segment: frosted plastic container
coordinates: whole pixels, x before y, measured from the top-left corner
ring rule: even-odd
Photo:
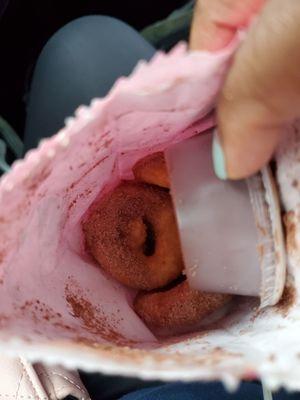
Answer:
[[[273,233],[274,227],[272,221],[276,220],[276,229],[281,231],[279,204],[273,201],[276,195],[273,185],[271,190],[272,198],[271,206],[267,204],[265,188],[260,174],[246,180],[236,181],[223,181],[217,178],[213,170],[211,150],[212,142],[212,133],[205,133],[170,147],[165,153],[171,181],[171,191],[175,207],[187,277],[191,286],[199,290],[210,292],[227,293],[261,297],[263,305],[268,305],[277,301],[281,295],[285,276],[284,271],[285,265],[278,267],[275,258],[276,244]],[[266,180],[270,178],[269,174],[265,175]],[[281,243],[281,250],[284,251]]]

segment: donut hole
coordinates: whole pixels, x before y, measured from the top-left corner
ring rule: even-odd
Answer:
[[[145,240],[143,246],[143,254],[146,256],[150,256],[154,255],[156,246],[156,240],[154,228],[152,224],[148,219],[144,217],[143,219],[143,223],[146,229],[146,235]]]

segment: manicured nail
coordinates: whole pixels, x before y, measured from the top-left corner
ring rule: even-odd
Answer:
[[[227,180],[226,164],[224,155],[221,143],[220,142],[218,133],[216,129],[215,129],[213,133],[212,155],[214,170],[217,177],[223,180]]]

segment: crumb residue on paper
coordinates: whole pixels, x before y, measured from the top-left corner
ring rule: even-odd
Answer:
[[[276,355],[274,354],[270,354],[268,358],[268,359],[270,362],[274,362],[276,359]]]
[[[22,313],[26,312],[26,313],[31,315],[32,319],[36,322],[40,320],[49,321],[53,324],[59,320],[61,320],[62,316],[61,313],[57,312],[52,308],[39,300],[26,300],[22,305],[17,307]]]
[[[6,326],[10,319],[9,316],[2,313],[0,313],[0,327],[2,328]]]
[[[0,264],[3,263],[5,256],[5,251],[4,250],[0,250]]]
[[[67,284],[65,290],[66,300],[71,310],[71,314],[76,318],[80,319],[84,326],[84,328],[87,332],[99,335],[100,338],[116,344],[134,344],[134,342],[125,338],[118,330],[118,326],[121,320],[120,317],[113,314],[108,315],[98,306],[93,305],[89,300],[87,300],[77,287],[71,287],[71,285]],[[82,337],[84,335],[84,331],[80,333]]]

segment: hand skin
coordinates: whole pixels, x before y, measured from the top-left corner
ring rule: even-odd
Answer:
[[[222,48],[228,44],[238,29],[246,26],[252,22],[245,40],[236,54],[228,74],[217,105],[218,134],[223,150],[228,178],[237,179],[246,177],[256,172],[270,160],[285,131],[284,127],[300,115],[300,0],[198,0],[195,12],[191,31],[190,44],[191,49],[215,51]]]

